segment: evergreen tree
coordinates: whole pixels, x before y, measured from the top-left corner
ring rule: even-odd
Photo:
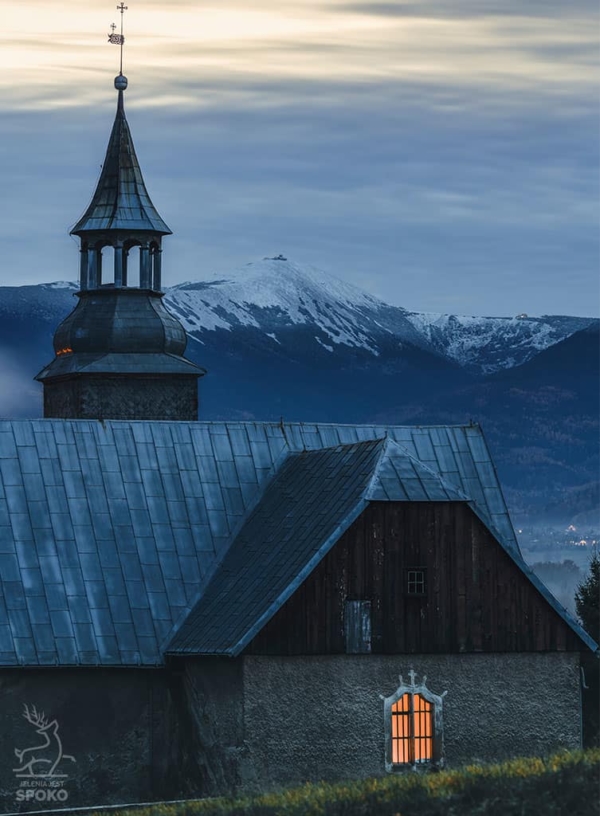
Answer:
[[[579,585],[575,595],[575,601],[577,613],[586,631],[598,642],[600,641],[600,556],[595,552],[590,562],[589,574]]]

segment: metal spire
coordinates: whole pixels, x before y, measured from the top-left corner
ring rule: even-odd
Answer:
[[[129,80],[122,74],[123,14],[128,7],[122,2],[117,8],[121,13],[121,34],[115,33],[116,24],[111,25],[112,33],[108,35],[108,42],[121,45],[121,71],[114,81],[118,94],[117,112],[102,169],[93,198],[85,213],[73,228],[70,233],[82,236],[92,233],[115,231],[152,233],[161,236],[172,232],[159,215],[148,194],[135,151],[131,134],[125,115],[123,96]]]
[[[123,48],[125,40],[124,33],[124,11],[129,9],[122,1],[121,4],[115,8],[121,12],[121,19],[120,34],[115,34],[116,24],[111,24],[112,33],[108,35],[108,39],[109,43],[120,45],[120,70],[119,75],[122,76],[123,72]]]

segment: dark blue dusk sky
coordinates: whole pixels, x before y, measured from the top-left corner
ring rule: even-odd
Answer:
[[[213,277],[256,258],[281,253],[298,262],[309,262],[386,300],[411,309],[487,315],[599,314],[598,3],[594,2],[449,0],[445,2],[330,2],[273,0],[203,2],[131,0],[126,18],[126,108],[149,193],[175,235],[165,242],[165,284]],[[111,21],[119,22],[114,3],[87,0],[84,8],[53,0],[25,0],[3,12],[6,43],[0,63],[0,224],[3,259],[0,286],[76,278],[78,245],[67,234],[91,198],[114,115],[118,48],[105,43]]]

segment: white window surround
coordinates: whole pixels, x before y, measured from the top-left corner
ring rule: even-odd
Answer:
[[[447,690],[437,696],[426,687],[427,678],[424,674],[420,683],[416,684],[416,674],[412,668],[409,672],[410,682],[406,683],[401,675],[399,676],[400,684],[396,691],[389,697],[380,696],[384,704],[385,765],[386,771],[391,772],[402,770],[408,768],[417,768],[416,764],[403,763],[397,764],[392,762],[392,706],[407,693],[412,695],[419,694],[427,701],[433,705],[433,759],[429,764],[438,767],[443,766],[443,698],[447,695]]]

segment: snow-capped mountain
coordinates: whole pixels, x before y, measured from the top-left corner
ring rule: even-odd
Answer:
[[[412,312],[385,302],[312,266],[298,264],[279,256],[250,263],[223,276],[180,284],[167,289],[165,304],[180,320],[191,337],[203,345],[212,345],[215,333],[228,332],[231,342],[240,331],[265,349],[280,354],[292,335],[296,344],[301,333],[304,353],[328,354],[335,357],[353,352],[364,359],[385,356],[408,345],[452,362],[475,374],[487,374],[521,365],[550,346],[599,321],[592,318],[554,316],[482,317]],[[45,322],[60,320],[74,305],[72,296],[77,290],[76,283],[63,281],[33,286],[0,288],[0,314],[10,321],[31,318]]]
[[[255,328],[274,343],[282,343],[278,333],[293,326],[314,329],[313,342],[331,353],[343,351],[342,346],[359,349],[377,357],[394,341],[398,344],[406,343],[443,356],[476,373],[490,373],[522,364],[543,350],[595,322],[592,318],[560,317],[529,318],[525,315],[513,318],[459,316],[409,312],[401,307],[391,306],[353,286],[310,266],[300,266],[280,256],[251,263],[215,280],[181,284],[168,290],[165,301],[192,336],[201,342],[205,333],[220,329],[231,332],[242,326]]]
[[[534,357],[540,352],[597,322],[592,318],[561,316],[530,317],[524,313],[513,318],[495,317],[480,317],[457,315],[425,313],[408,313],[407,317],[423,338],[427,339],[433,347],[465,367],[486,374],[521,365]]]
[[[498,318],[421,314],[390,305],[319,270],[279,257],[254,262],[217,278],[177,285],[166,291],[165,304],[185,325],[190,339],[185,356],[209,370],[200,383],[200,416],[204,419],[236,419],[408,423],[460,423],[472,419],[482,423],[513,508],[542,508],[597,481],[598,385],[598,320],[574,317]],[[32,379],[52,357],[52,338],[57,325],[74,308],[77,284],[61,282],[34,286],[0,288],[0,416],[42,416],[41,386]]]
[[[256,328],[275,343],[280,343],[278,331],[301,326],[315,331],[314,342],[331,353],[339,346],[364,350],[375,356],[380,354],[378,338],[383,334],[417,345],[430,346],[423,334],[414,328],[403,309],[390,306],[357,288],[310,266],[300,266],[280,256],[248,264],[218,279],[180,284],[168,290],[165,299],[166,305],[181,321],[188,332],[200,340],[203,333],[219,329],[231,331],[242,326]]]

